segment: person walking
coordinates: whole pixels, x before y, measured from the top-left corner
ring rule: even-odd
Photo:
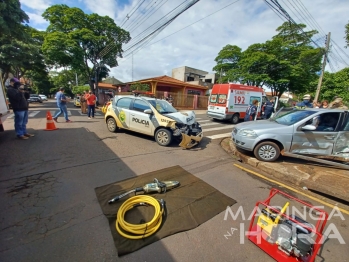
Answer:
[[[96,97],[92,92],[90,89],[89,94],[86,95],[86,99],[88,108],[88,119],[91,119],[91,115],[92,117],[93,118],[94,118],[95,108],[96,101]]]
[[[257,111],[258,100],[256,99],[254,100],[253,100],[251,105],[247,108],[244,119],[245,123],[246,121],[250,121],[252,116],[252,119],[253,121],[256,115]]]
[[[65,119],[65,121],[68,123],[73,122],[68,118],[67,105],[67,99],[65,95],[64,94],[64,89],[65,88],[61,87],[59,92],[56,95],[57,105],[60,111],[56,113],[56,114],[53,118],[54,121],[57,122],[58,122],[58,118],[63,112]]]
[[[15,116],[14,125],[16,134],[19,139],[25,140],[35,135],[27,133],[26,126],[28,122],[28,103],[27,99],[30,97],[29,92],[25,91],[23,86],[21,86],[21,83],[15,78],[10,79],[10,84],[7,93],[10,102]]]

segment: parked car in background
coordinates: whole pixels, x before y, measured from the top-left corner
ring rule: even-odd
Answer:
[[[39,94],[40,97],[42,101],[48,101],[47,96],[45,95]]]
[[[251,121],[238,124],[233,128],[232,135],[232,140],[237,148],[253,152],[255,156],[258,160],[270,162],[277,160],[281,153],[288,156],[299,155],[330,157],[334,157],[348,161],[349,157],[349,114],[348,110],[334,109],[307,109],[303,110],[293,110],[283,115],[277,114],[269,120]]]
[[[42,103],[42,101],[41,97],[37,94],[30,94],[30,98],[28,100],[29,103],[36,102]]]
[[[81,106],[80,101],[80,96],[76,96],[74,99],[74,106],[78,107]]]

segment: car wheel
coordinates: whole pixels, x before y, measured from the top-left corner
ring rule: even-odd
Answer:
[[[162,128],[158,130],[157,130],[155,134],[155,139],[158,144],[162,146],[167,146],[171,143],[172,139],[172,134],[169,130]]]
[[[239,114],[234,114],[231,119],[232,124],[237,124],[239,121]]]
[[[275,161],[279,158],[280,154],[280,149],[278,145],[272,142],[262,142],[256,146],[254,150],[254,154],[257,159],[262,161],[271,162]]]
[[[107,127],[110,132],[116,132],[117,128],[117,126],[116,122],[114,118],[110,117],[109,119],[108,117],[107,123]]]

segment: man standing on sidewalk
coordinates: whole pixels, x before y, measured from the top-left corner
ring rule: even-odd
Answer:
[[[24,90],[24,88],[20,88],[21,84],[15,77],[10,80],[10,85],[7,91],[7,94],[13,110],[15,116],[14,125],[16,134],[18,138],[24,140],[34,136],[33,134],[28,134],[26,129],[26,125],[28,121],[28,103],[27,99],[30,97],[29,93]]]
[[[93,119],[94,118],[95,108],[96,101],[96,97],[92,92],[90,89],[89,94],[86,95],[86,97],[88,108],[88,119],[91,119],[91,114]]]
[[[56,94],[57,104],[57,105],[60,110],[60,111],[56,113],[56,114],[53,118],[54,121],[57,122],[58,122],[58,117],[63,113],[64,113],[65,121],[68,123],[72,122],[72,121],[68,119],[67,104],[67,100],[65,95],[64,94],[64,89],[65,88],[61,87],[59,92]]]

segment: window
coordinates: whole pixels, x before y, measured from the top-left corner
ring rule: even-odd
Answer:
[[[133,110],[140,111],[140,112],[144,112],[144,110],[149,109],[150,109],[150,106],[146,102],[139,99],[136,99],[134,102],[133,106]]]
[[[132,99],[130,98],[122,98],[118,100],[116,104],[116,106],[121,108],[128,109],[130,108],[130,106]]]
[[[210,102],[213,103],[217,103],[217,99],[218,95],[216,94],[212,95],[210,97]]]
[[[190,94],[197,95],[201,95],[201,91],[195,90],[187,90],[187,93]]]
[[[316,131],[335,131],[340,115],[340,113],[324,113],[316,117],[315,121],[314,119],[314,124],[316,127]]]
[[[187,81],[194,81],[194,77],[192,77],[188,76],[187,79]]]
[[[225,104],[227,99],[227,95],[225,94],[220,94],[218,97],[218,103],[221,104]]]
[[[292,125],[312,115],[316,113],[316,111],[298,110],[294,110],[280,116],[276,116],[276,118],[269,119],[283,125]]]
[[[250,103],[248,104],[253,104],[251,103],[255,100],[259,100],[258,101],[260,104],[261,98],[259,97],[251,96],[250,99]]]

